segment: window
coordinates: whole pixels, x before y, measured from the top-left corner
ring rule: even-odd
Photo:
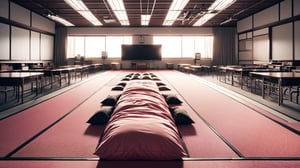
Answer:
[[[162,58],[180,58],[181,56],[181,37],[179,36],[154,36],[153,39],[153,43],[156,44],[161,44],[162,46]]]
[[[107,51],[108,55],[108,57],[121,57],[121,45],[124,44],[132,44],[132,37],[130,36],[69,36],[68,39],[67,54],[67,58],[73,58],[78,55],[87,57],[88,58],[96,58],[94,57],[100,58],[101,56],[102,51]]]
[[[130,36],[107,36],[106,39],[106,50],[109,58],[110,57],[116,57],[121,58],[121,53],[122,47],[121,49],[122,44],[132,44],[132,37]]]
[[[93,58],[98,57],[98,58],[101,57],[101,52],[104,51],[105,51],[105,37],[103,36],[93,36],[89,37],[85,37],[85,57]]]
[[[72,37],[68,37],[68,43],[67,54],[67,58],[72,58],[78,55],[83,56],[85,55],[84,48],[84,37],[76,37],[70,36]]]
[[[200,52],[201,54],[201,58],[212,58],[213,52],[213,36],[154,36],[153,39],[153,43],[156,44],[162,44],[162,57],[165,58],[189,58],[194,57],[194,56],[196,52]]]

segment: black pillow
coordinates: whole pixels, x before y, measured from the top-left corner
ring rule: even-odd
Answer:
[[[156,77],[153,77],[152,75],[152,80],[156,81],[160,81],[160,79]]]
[[[116,86],[111,89],[113,90],[117,90],[121,91],[125,88],[123,86],[119,85]]]
[[[164,86],[167,85],[161,82],[156,82],[156,85],[159,86]]]
[[[172,94],[163,94],[164,97],[167,103],[167,104],[178,105],[182,103],[182,102],[176,95]]]
[[[170,107],[170,111],[175,121],[176,125],[186,125],[194,123],[194,122],[190,117],[186,111],[182,108],[178,107]]]
[[[149,75],[145,75],[141,78],[144,79],[152,79]]]
[[[102,106],[100,110],[98,111],[91,117],[90,116],[89,120],[86,122],[94,125],[105,125],[109,120],[112,113],[114,109],[114,107],[112,106]]]
[[[116,94],[118,95],[108,95],[107,98],[105,98],[102,102],[101,100],[102,105],[107,106],[114,106],[117,102],[120,96],[120,94]]]
[[[125,87],[127,83],[125,82],[120,82],[122,83],[118,83],[117,85],[121,85],[121,86]]]
[[[166,91],[170,90],[168,87],[164,86],[159,86],[159,90],[162,91]]]
[[[141,76],[139,75],[134,75],[132,78],[132,80],[139,79],[141,79]]]
[[[121,80],[122,81],[128,81],[132,79],[130,77],[126,77]]]

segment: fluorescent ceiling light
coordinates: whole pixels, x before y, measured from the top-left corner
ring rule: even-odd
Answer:
[[[129,25],[129,21],[127,15],[123,1],[124,0],[107,0],[107,1],[112,9],[114,13],[118,19],[122,26],[123,25]]]
[[[64,1],[68,4],[75,10],[80,14],[86,19],[94,25],[97,26],[103,25],[102,24],[92,13],[85,5],[81,0],[66,0]]]
[[[228,7],[233,4],[236,0],[215,0],[215,2],[207,9],[210,11],[216,11],[216,13],[207,13],[202,16],[193,26],[200,26],[204,24],[209,20],[219,13],[220,12]]]
[[[207,9],[210,10],[221,11],[225,9],[234,3],[236,0],[217,0]]]
[[[214,13],[209,13],[204,15],[192,26],[201,26],[202,25],[212,18],[217,14]]]
[[[62,24],[66,26],[75,26],[73,24],[66,20],[60,17],[52,15],[48,15],[47,17]]]
[[[148,26],[150,21],[151,15],[141,15],[141,25],[147,26],[147,24]]]
[[[186,5],[189,1],[190,0],[173,0],[173,1],[165,19],[163,25],[168,26],[172,25],[176,20],[177,18],[180,14]]]

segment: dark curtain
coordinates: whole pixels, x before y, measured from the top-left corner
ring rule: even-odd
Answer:
[[[235,44],[236,33],[236,29],[234,28],[214,28],[213,30],[214,36],[213,49],[214,47],[213,56],[213,60],[212,64],[215,65],[231,65],[236,64],[236,54],[235,50],[236,42]]]
[[[56,28],[55,41],[55,49],[54,62],[56,66],[60,66],[67,65],[66,53],[67,41],[67,28],[63,27],[61,28]]]

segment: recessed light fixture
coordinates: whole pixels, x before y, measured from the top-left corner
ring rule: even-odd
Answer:
[[[48,14],[50,15],[47,15],[47,17],[62,24],[66,26],[75,26],[73,24],[66,20],[58,16],[52,15]]]
[[[186,5],[189,1],[190,0],[173,0],[173,1],[169,9],[166,17],[163,23],[164,26],[171,26],[176,20]]]
[[[145,26],[149,25],[150,20],[151,16],[152,15],[141,15],[141,25]]]
[[[107,1],[112,9],[112,10],[118,19],[122,26],[123,25],[129,25],[129,22],[128,17],[126,12],[125,7],[123,0],[107,0]]]
[[[204,24],[209,20],[211,19],[218,14],[218,13],[227,8],[235,2],[237,0],[217,0],[207,9],[210,11],[214,11],[214,13],[207,13],[202,16],[193,26],[200,26]]]
[[[102,24],[92,13],[81,0],[66,0],[64,1],[68,4],[81,15],[86,19],[94,25],[97,26],[103,25]]]

